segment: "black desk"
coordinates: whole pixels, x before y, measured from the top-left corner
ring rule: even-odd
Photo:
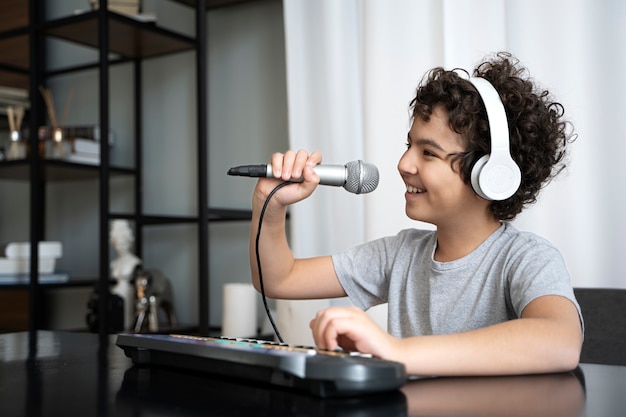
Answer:
[[[167,369],[134,367],[114,343],[114,336],[106,337],[100,344],[100,336],[93,334],[39,331],[34,333],[13,333],[0,335],[0,417],[25,416],[255,416],[437,416],[568,416],[623,416],[626,409],[626,367],[582,364],[578,376],[574,373],[537,376],[427,379],[407,383],[401,391],[362,398],[325,400],[281,390]]]

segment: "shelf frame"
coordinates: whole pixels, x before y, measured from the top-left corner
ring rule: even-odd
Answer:
[[[198,332],[203,335],[210,335],[210,263],[209,222],[248,221],[252,218],[249,210],[210,208],[208,174],[208,103],[207,10],[262,0],[170,0],[195,9],[196,32],[194,37],[183,35],[158,26],[154,23],[144,22],[107,10],[106,0],[99,0],[99,9],[48,21],[45,20],[45,2],[38,0],[3,0],[3,10],[7,8],[14,15],[19,8],[18,18],[4,14],[0,18],[0,84],[28,89],[32,101],[27,121],[30,132],[36,132],[45,122],[44,105],[38,91],[48,77],[93,69],[99,71],[99,124],[102,137],[107,137],[110,130],[110,89],[109,70],[112,65],[131,62],[134,66],[135,91],[133,92],[138,120],[135,124],[135,159],[133,168],[110,166],[109,149],[105,141],[101,142],[101,161],[98,166],[43,158],[36,151],[22,161],[0,161],[0,178],[30,181],[30,242],[44,241],[45,216],[41,208],[45,206],[45,181],[99,180],[99,277],[94,279],[73,277],[68,284],[38,284],[38,244],[31,244],[31,272],[29,288],[29,330],[41,329],[43,320],[37,308],[42,292],[46,289],[96,282],[100,293],[100,311],[106,312],[110,282],[108,233],[111,219],[127,219],[134,222],[137,228],[136,249],[141,254],[143,243],[141,237],[142,228],[153,225],[182,224],[196,224],[198,232],[198,285],[199,289]],[[142,132],[141,71],[142,61],[149,58],[194,51],[196,60],[198,199],[197,216],[144,215],[142,199]],[[55,38],[95,49],[98,53],[97,61],[50,70],[45,69],[45,38]],[[134,213],[114,213],[109,210],[110,197],[109,178],[119,175],[135,176],[135,202]],[[30,135],[28,142],[31,149],[38,149],[38,135]],[[104,314],[100,321],[100,332],[104,335],[109,327]]]
[[[141,22],[126,16],[110,11],[105,8],[66,17],[47,22],[42,26],[42,31],[45,35],[91,47],[100,50],[103,43],[107,45],[102,50],[128,58],[137,59],[145,59],[180,52],[193,50],[196,45],[196,40],[187,36],[162,28],[150,22]],[[108,27],[108,34],[100,33],[104,21]]]

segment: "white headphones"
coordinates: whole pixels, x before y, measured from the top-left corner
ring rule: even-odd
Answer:
[[[481,97],[487,112],[490,131],[491,152],[477,160],[471,171],[471,184],[476,193],[485,199],[499,201],[504,200],[515,194],[521,184],[521,171],[511,156],[509,145],[509,135],[508,124],[504,107],[498,93],[491,83],[483,78],[471,77],[467,79],[473,84]]]

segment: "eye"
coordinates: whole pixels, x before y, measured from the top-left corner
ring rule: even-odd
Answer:
[[[408,150],[411,146],[411,143],[410,142],[406,142],[405,145]]]
[[[437,155],[429,150],[428,149],[424,149],[423,151],[423,155],[429,157],[437,157]]]

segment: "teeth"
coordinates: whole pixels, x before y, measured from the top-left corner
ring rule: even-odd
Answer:
[[[407,184],[406,189],[409,193],[422,193],[426,190],[418,188],[417,188]]]

